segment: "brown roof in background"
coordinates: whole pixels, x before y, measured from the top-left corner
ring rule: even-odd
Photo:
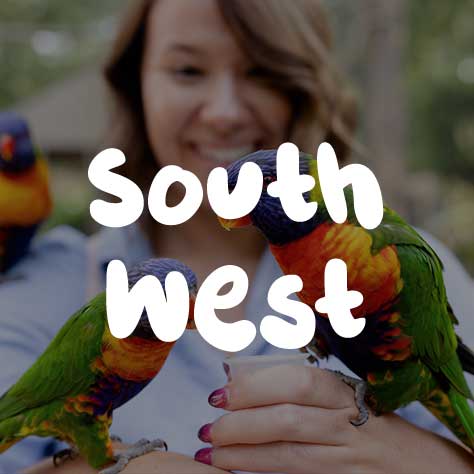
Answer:
[[[77,73],[65,80],[53,84],[37,95],[16,105],[13,109],[27,119],[31,128],[35,141],[46,154],[72,154],[87,155],[97,152],[103,139],[106,121],[106,97],[105,88],[98,69],[88,68]]]

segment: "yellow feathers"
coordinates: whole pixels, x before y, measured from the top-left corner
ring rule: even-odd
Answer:
[[[0,173],[0,226],[4,227],[17,226],[25,227],[39,223],[49,215],[52,205],[49,189],[49,182],[48,171],[46,163],[43,159],[39,158],[34,166],[30,170],[20,174]]]

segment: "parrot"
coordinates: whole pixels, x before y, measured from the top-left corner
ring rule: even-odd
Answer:
[[[39,226],[50,214],[52,206],[47,165],[40,152],[33,146],[28,126],[25,120],[16,114],[9,112],[2,112],[0,116],[0,273],[7,271],[22,257],[26,254],[31,240]]]
[[[74,449],[61,451],[54,458],[54,463],[80,453],[93,468],[101,469],[116,461],[115,465],[100,471],[107,474],[116,474],[124,468],[129,460],[158,448],[168,448],[162,440],[141,440],[130,449],[117,455],[113,451],[109,429],[114,411],[142,391],[156,377],[166,360],[175,342],[164,342],[155,337],[145,309],[134,331],[128,338],[120,339],[113,337],[108,325],[106,310],[106,292],[102,292],[69,318],[40,357],[0,399],[0,453],[4,452],[20,440],[31,435],[56,438],[69,444]],[[158,279],[164,289],[166,276],[173,271],[179,272],[185,277],[189,292],[189,310],[187,328],[194,329],[194,303],[197,292],[197,281],[193,271],[177,260],[162,258],[145,260],[130,270],[128,277],[129,289],[145,275],[152,275]]]
[[[375,229],[369,230],[361,226],[356,219],[352,186],[344,189],[348,212],[346,221],[339,224],[332,221],[325,205],[318,176],[317,161],[311,154],[299,152],[299,173],[314,177],[315,184],[309,192],[303,194],[305,202],[318,202],[317,212],[306,222],[295,222],[285,214],[280,199],[267,194],[268,185],[277,180],[276,165],[277,150],[258,150],[227,166],[229,193],[235,189],[240,168],[250,161],[260,166],[263,176],[262,190],[258,203],[248,215],[233,219],[217,218],[226,230],[251,225],[255,226],[265,237],[271,252],[285,275],[299,275],[304,286],[297,296],[315,312],[316,330],[309,345],[301,350],[309,353],[313,362],[322,357],[337,356],[359,379],[340,373],[335,374],[355,390],[355,400],[360,415],[350,422],[356,426],[364,424],[369,416],[369,408],[375,416],[391,412],[414,401],[419,401],[435,416],[470,450],[474,450],[474,417],[468,401],[474,398],[465,380],[464,371],[474,373],[474,354],[455,333],[454,327],[458,322],[448,301],[442,274],[443,266],[435,252],[416,230],[392,209],[384,205],[382,222]],[[364,302],[351,310],[353,318],[366,318],[365,328],[354,338],[343,338],[334,331],[327,315],[318,313],[315,307],[316,301],[325,296],[324,276],[326,264],[332,259],[341,259],[347,266],[347,288],[362,293]]]

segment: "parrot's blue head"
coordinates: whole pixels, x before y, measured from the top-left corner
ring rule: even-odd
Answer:
[[[254,162],[261,168],[263,176],[263,187],[261,196],[257,205],[249,215],[238,219],[231,220],[219,218],[221,225],[227,229],[253,224],[260,230],[271,244],[282,245],[293,241],[311,232],[316,226],[316,217],[301,223],[291,220],[286,214],[282,207],[280,199],[270,196],[267,191],[268,185],[277,179],[277,168],[276,164],[277,150],[259,150],[233,163],[227,168],[229,192],[235,188],[240,170],[244,163]],[[300,174],[310,174],[310,165],[311,155],[300,152]],[[302,195],[308,203],[310,196],[308,192]]]
[[[19,173],[28,169],[34,165],[35,161],[35,150],[31,138],[27,123],[24,119],[13,113],[8,112],[0,113],[0,171],[11,173]]]
[[[129,284],[129,289],[133,286],[143,277],[147,275],[155,276],[160,282],[164,290],[165,288],[165,281],[168,274],[174,271],[181,273],[185,278],[188,286],[190,303],[189,308],[188,329],[195,329],[194,320],[194,304],[197,293],[197,279],[193,271],[188,267],[179,261],[174,259],[166,258],[152,258],[141,263],[132,268],[128,274]],[[132,335],[146,339],[151,339],[156,340],[156,337],[150,324],[145,309],[139,323]]]

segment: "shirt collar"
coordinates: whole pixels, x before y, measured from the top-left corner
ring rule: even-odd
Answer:
[[[123,228],[107,228],[100,231],[93,239],[95,239],[95,249],[97,261],[104,274],[108,264],[111,260],[118,259],[122,260],[128,269],[129,268],[142,261],[152,257],[153,253],[149,242],[144,233],[138,224],[134,224]]]

